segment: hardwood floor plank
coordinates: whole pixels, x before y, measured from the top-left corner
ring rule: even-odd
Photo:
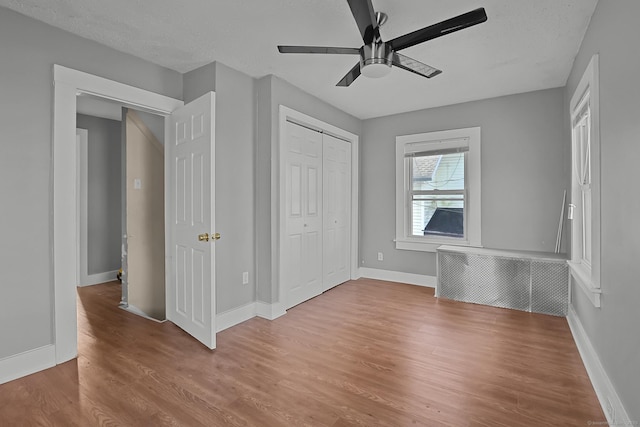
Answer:
[[[217,334],[218,349],[210,351],[172,323],[156,323],[119,309],[120,285],[115,282],[78,289],[79,359],[0,386],[0,426],[334,426],[444,426],[505,427],[543,425],[582,426],[605,419],[572,338],[566,319],[434,298],[433,289],[367,279],[353,280],[295,307],[274,321],[255,318]]]

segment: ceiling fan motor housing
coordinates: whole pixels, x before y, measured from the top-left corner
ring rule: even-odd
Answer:
[[[361,73],[366,76],[375,78],[382,77],[390,73],[393,60],[393,49],[387,44],[383,42],[375,42],[370,44],[365,45],[360,48],[360,63]]]

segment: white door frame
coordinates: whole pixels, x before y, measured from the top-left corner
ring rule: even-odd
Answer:
[[[182,101],[93,75],[61,66],[56,64],[53,68],[54,82],[53,134],[52,157],[52,205],[53,211],[51,240],[52,244],[53,283],[54,303],[53,323],[55,354],[55,363],[59,364],[77,357],[77,322],[76,293],[77,251],[76,228],[77,220],[76,197],[76,95],[83,93],[115,101],[129,107],[165,116],[169,115],[172,111],[184,105]],[[165,132],[169,122],[165,119]],[[167,275],[170,269],[166,268]]]
[[[87,231],[83,224],[87,224],[88,194],[87,186],[88,166],[88,129],[77,128],[76,131],[76,169],[77,178],[76,181],[76,213],[77,217],[76,226],[76,248],[77,278],[76,285],[81,286],[88,281],[87,277],[88,273],[87,264]]]
[[[283,278],[283,263],[284,247],[281,234],[285,228],[285,189],[286,181],[285,158],[286,134],[285,130],[287,120],[311,128],[349,142],[351,146],[351,237],[350,272],[352,281],[358,278],[358,250],[359,186],[359,136],[297,111],[283,105],[279,105],[279,141],[277,158],[279,162],[276,172],[278,179],[277,215],[272,220],[272,240],[276,242],[277,252],[276,268],[273,273],[274,279],[273,283],[279,283],[278,302],[275,312],[284,313],[286,309],[286,294],[287,290]]]

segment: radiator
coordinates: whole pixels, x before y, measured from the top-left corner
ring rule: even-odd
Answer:
[[[437,251],[438,279],[435,296],[460,301],[566,317],[568,306],[568,269],[564,255],[518,251],[507,251],[478,248],[447,246],[440,246]]]

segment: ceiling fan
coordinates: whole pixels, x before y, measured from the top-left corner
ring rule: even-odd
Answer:
[[[386,42],[382,40],[379,31],[380,27],[387,21],[387,14],[380,12],[375,12],[371,0],[347,0],[364,42],[361,48],[309,46],[278,46],[279,53],[314,54],[335,54],[360,55],[360,60],[336,85],[347,87],[361,74],[370,77],[381,77],[388,74],[391,70],[392,65],[425,77],[430,78],[439,75],[442,71],[401,54],[398,51],[465,28],[485,22],[488,18],[483,7],[395,38]]]

